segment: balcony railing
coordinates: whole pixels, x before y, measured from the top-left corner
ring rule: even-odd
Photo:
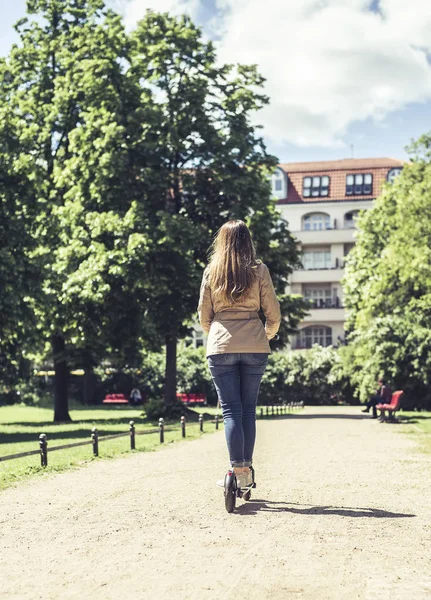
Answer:
[[[333,230],[352,229],[356,229],[356,224],[354,220],[345,219],[343,223],[339,224],[336,218],[328,222],[318,223],[303,223],[302,231],[320,231]]]
[[[311,309],[322,309],[333,308],[337,309],[340,308],[344,308],[339,297],[333,297],[335,298],[316,299],[315,300],[304,298],[309,301]]]
[[[334,262],[329,265],[325,266],[317,266],[307,267],[301,266],[303,267],[297,270],[305,270],[309,271],[314,270],[326,270],[343,269],[345,265],[345,261],[340,259],[336,258]]]
[[[325,347],[332,346],[332,339],[327,339],[318,341],[318,340],[307,339],[307,340],[302,339],[292,340],[292,350],[300,350],[311,349],[315,344]]]

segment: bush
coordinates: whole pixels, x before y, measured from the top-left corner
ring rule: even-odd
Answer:
[[[185,408],[183,404],[179,402],[177,402],[171,405],[165,405],[163,400],[151,400],[145,407],[145,412],[147,420],[153,422],[158,422],[159,418],[163,418],[169,420],[179,420],[182,415],[185,414]]]
[[[181,344],[178,350],[178,356],[177,365],[178,369],[177,380],[179,392],[188,393],[203,393],[206,395],[208,404],[216,406],[217,402],[217,394],[211,376],[207,362],[205,347],[195,348],[187,347]]]
[[[352,390],[347,377],[339,368],[340,361],[339,351],[331,347],[326,348],[315,346],[310,350],[281,353],[274,353],[269,358],[268,365],[262,381],[259,403],[264,404],[271,404],[281,402],[297,402],[302,401],[307,404],[318,405],[352,401]]]

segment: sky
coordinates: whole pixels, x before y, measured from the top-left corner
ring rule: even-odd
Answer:
[[[256,115],[256,123],[261,124],[268,149],[283,162],[379,157],[407,158],[405,148],[411,140],[431,130],[431,0],[339,0],[195,0],[106,0],[107,4],[122,14],[127,28],[132,29],[148,8],[180,14],[187,13],[201,27],[206,38],[216,41],[219,62],[256,64],[266,80],[265,90],[271,103]],[[25,14],[25,0],[0,0],[0,56],[6,56],[17,37],[12,25]]]

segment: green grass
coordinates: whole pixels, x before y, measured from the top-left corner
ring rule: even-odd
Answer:
[[[410,411],[400,411],[397,415],[399,422],[399,431],[412,437],[419,443],[421,450],[431,454],[431,412],[421,411],[422,412]]]
[[[36,455],[0,462],[0,490],[35,475],[40,476],[80,466],[94,460],[116,457],[133,452],[153,451],[161,448],[158,433],[150,433],[136,436],[136,450],[131,451],[129,436],[105,441],[99,440],[99,458],[93,457],[91,444],[49,453],[50,448],[60,445],[76,442],[90,440],[92,427],[96,427],[100,437],[119,433],[127,433],[129,429],[129,421],[134,420],[136,432],[154,429],[155,424],[146,422],[141,409],[126,407],[79,408],[70,410],[71,423],[56,424],[52,423],[53,409],[15,405],[0,408],[0,456],[4,456],[32,450],[39,450],[39,435],[45,432],[48,442],[48,467],[44,468],[40,466],[40,456]],[[173,431],[165,431],[165,444],[182,441],[180,425],[175,422]],[[202,435],[196,422],[187,422],[187,439],[196,439]],[[207,420],[216,413],[209,406],[195,412],[199,414],[203,412]],[[215,425],[211,423],[204,424],[204,432],[215,432]]]

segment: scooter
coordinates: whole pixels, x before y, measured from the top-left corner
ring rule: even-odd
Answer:
[[[251,498],[251,489],[256,488],[255,477],[255,473],[253,467],[250,467],[252,475],[252,483],[244,488],[238,488],[237,479],[233,469],[230,469],[225,476],[224,485],[225,506],[228,513],[232,513],[234,511],[237,497],[242,498],[248,502]]]

